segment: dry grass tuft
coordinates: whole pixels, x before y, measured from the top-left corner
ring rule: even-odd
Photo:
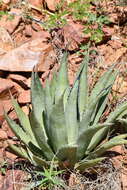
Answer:
[[[90,169],[84,174],[80,174],[77,172],[75,172],[71,173],[69,180],[68,185],[66,188],[66,190],[122,190],[121,183],[121,169],[115,169],[111,161],[107,161],[107,162],[101,164],[95,167]],[[58,187],[54,187],[53,190],[63,190],[63,189]]]

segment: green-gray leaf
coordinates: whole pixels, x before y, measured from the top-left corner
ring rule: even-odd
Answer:
[[[55,102],[59,102],[58,101],[61,97],[66,89],[67,87],[68,89],[69,83],[68,79],[67,66],[67,52],[65,52],[61,60],[59,74],[58,72],[57,83],[55,98]]]

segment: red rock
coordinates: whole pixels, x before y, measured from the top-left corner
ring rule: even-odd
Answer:
[[[108,41],[108,43],[113,49],[117,49],[122,48],[122,42],[118,40],[112,40]]]
[[[11,100],[2,100],[4,101],[0,101],[0,116],[3,120],[4,114],[4,109],[7,113],[13,108]]]
[[[6,171],[6,175],[3,181],[2,182],[1,187],[0,185],[1,189],[0,190],[15,190],[13,189],[18,190],[25,189],[26,187],[26,185],[24,181],[25,179],[26,181],[27,177],[28,174],[22,170],[17,170],[11,169],[13,170],[8,170]]]
[[[32,30],[31,25],[27,25],[26,24],[24,33],[26,37],[31,37],[32,35]]]
[[[25,83],[28,87],[29,89],[31,86],[31,77],[27,79],[26,83]]]
[[[4,109],[8,114],[8,110],[9,112],[12,108],[12,103],[10,99],[10,93],[13,95],[17,94],[17,92],[16,88],[15,88],[13,83],[9,80],[8,79],[4,79],[0,78],[0,85],[1,83],[0,88],[0,118],[3,119],[4,113]]]
[[[4,130],[0,129],[0,140],[6,140],[7,138],[7,134]]]
[[[3,0],[1,1],[5,4],[10,4],[11,2],[11,0]]]
[[[90,36],[88,34],[87,36],[83,34],[82,29],[83,29],[83,25],[79,24],[80,23],[75,23],[70,21],[69,23],[62,28],[57,31],[59,32],[54,32],[54,31],[52,32],[53,42],[55,45],[61,49],[63,49],[68,48],[70,51],[78,49],[80,43],[81,44],[83,42],[88,42]]]
[[[27,115],[29,114],[29,110],[28,106],[23,106],[22,108],[23,112]]]
[[[23,92],[19,95],[18,100],[19,103],[22,104],[30,103],[30,90],[26,90],[28,91],[21,91]]]
[[[6,54],[6,52],[7,52],[14,48],[14,43],[11,37],[5,28],[1,27],[0,28],[0,56]]]
[[[8,151],[6,151],[6,157],[9,161],[10,159],[10,162],[12,162],[16,160],[17,157],[18,156]]]
[[[47,7],[50,9],[48,10],[55,11],[58,3],[60,3],[60,0],[45,0],[46,4],[47,2]]]
[[[113,159],[112,157],[113,164],[116,169],[120,169],[122,166],[122,162],[121,161],[123,160],[122,153],[123,153],[122,150],[123,149],[121,145],[117,146],[116,146],[111,149],[113,151],[114,151],[120,155],[114,157]]]
[[[5,76],[5,72],[4,71],[0,71],[0,76],[1,78]]]
[[[112,36],[114,33],[114,28],[112,28],[104,26],[103,28],[103,32],[104,32],[106,36]]]
[[[4,121],[2,125],[2,130],[3,128],[6,132],[8,137],[11,138],[15,137],[15,135],[12,131],[8,125],[6,121]]]
[[[12,5],[13,4],[15,4],[19,1],[17,0],[11,0]]]
[[[31,24],[32,29],[36,31],[37,33],[37,31],[41,31],[42,30],[42,26],[41,26],[37,23],[36,22],[32,22],[32,26]]]
[[[124,168],[121,175],[122,188],[123,190],[127,190],[127,169],[125,168]]]
[[[0,116],[0,126],[1,126],[4,120],[4,116]]]
[[[9,74],[8,79],[10,79],[20,85],[22,88],[27,90],[29,88],[28,84],[29,86],[28,79],[22,75],[16,74]]]
[[[35,1],[31,0],[28,0],[29,3],[34,6],[40,8],[42,8],[43,4],[43,1],[45,0],[33,0]]]
[[[0,26],[4,27],[11,35],[15,30],[21,20],[21,16],[19,16],[21,13],[22,12],[18,9],[11,9],[10,13],[14,13],[15,15],[13,19],[11,20],[8,19],[8,15],[4,15],[0,21]]]
[[[0,190],[5,190],[3,189],[2,189],[2,185],[4,182],[4,178],[6,177],[1,174],[3,173],[0,173]],[[4,159],[1,163],[1,159],[0,162],[1,164],[3,162],[4,164]]]
[[[10,139],[7,140],[7,145],[11,144],[15,144],[14,140]]]
[[[51,36],[50,36],[49,32],[45,31],[42,30],[42,31],[35,32],[34,30],[32,33],[32,39],[40,38],[45,39],[50,39]]]
[[[117,23],[118,21],[118,17],[117,13],[113,13],[109,14],[110,21],[113,23]]]
[[[46,42],[46,38],[45,41],[41,38],[37,38],[36,40],[33,40],[26,43],[21,46],[14,49],[5,54],[6,55],[1,56],[0,61],[0,70],[11,71],[26,71],[24,72],[32,71],[34,66],[39,65],[38,70],[44,72],[47,67],[49,68],[51,64],[54,64],[56,56],[54,51],[53,48],[52,44]]]
[[[0,78],[0,100],[6,100],[10,99],[10,92],[12,95],[18,92],[16,90],[14,86],[14,85],[11,81],[11,80]]]

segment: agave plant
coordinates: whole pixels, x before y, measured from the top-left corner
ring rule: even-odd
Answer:
[[[21,146],[11,145],[10,143],[10,148],[18,155],[29,160],[29,161],[37,166],[41,167],[50,165],[52,161],[62,167],[73,168],[83,171],[87,168],[93,166],[104,159],[105,159],[104,154],[106,150],[114,146],[126,143],[127,134],[124,134],[108,139],[107,136],[112,128],[113,129],[115,121],[127,111],[127,103],[121,104],[114,112],[110,113],[108,119],[103,123],[99,123],[100,119],[106,108],[108,95],[115,80],[118,72],[112,67],[101,77],[89,94],[88,77],[88,70],[89,54],[86,55],[76,76],[73,87],[69,86],[67,70],[67,53],[65,53],[61,60],[59,73],[54,73],[51,82],[47,79],[45,88],[43,87],[36,72],[32,72],[31,99],[32,109],[30,115],[28,116],[23,112],[16,100],[12,99],[14,108],[19,120],[20,125],[11,120],[5,112],[5,117],[10,127],[15,134],[21,141]]]

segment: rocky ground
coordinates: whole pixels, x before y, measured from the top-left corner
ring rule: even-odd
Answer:
[[[0,190],[22,189],[22,182],[26,175],[19,169],[15,170],[9,167],[16,160],[16,156],[8,151],[7,150],[8,142],[14,143],[17,140],[4,119],[4,110],[8,113],[10,117],[16,120],[17,118],[12,106],[11,99],[11,94],[17,99],[24,112],[29,114],[30,98],[30,93],[31,73],[33,68],[40,73],[40,78],[44,86],[45,82],[45,79],[52,76],[53,71],[59,69],[59,61],[65,49],[69,52],[68,65],[68,71],[70,83],[72,85],[75,74],[85,54],[86,49],[88,49],[88,44],[90,44],[91,56],[91,60],[89,65],[90,75],[89,80],[91,84],[95,83],[97,78],[114,63],[118,62],[120,74],[113,88],[112,95],[109,100],[111,110],[117,104],[127,99],[127,20],[127,6],[126,1],[122,0],[118,2],[116,0],[94,1],[91,5],[91,11],[97,13],[99,8],[103,8],[103,12],[110,18],[110,23],[102,25],[101,29],[103,34],[99,40],[92,40],[92,33],[83,33],[84,27],[88,27],[84,24],[84,20],[76,19],[70,14],[66,15],[67,24],[60,25],[62,21],[58,17],[55,24],[51,22],[52,28],[44,27],[43,23],[47,24],[46,19],[49,19],[47,15],[55,15],[58,10],[56,8],[56,3],[60,4],[60,0],[29,0],[25,1],[17,0],[2,0],[0,3],[0,163],[1,167],[0,184]],[[127,190],[126,173],[126,163],[127,165],[126,149],[121,147],[116,147],[116,151],[122,154],[114,160],[114,164],[117,168],[121,168],[121,159],[122,161],[122,167],[124,164],[124,171],[121,175],[123,189]],[[90,24],[91,31],[96,31],[98,25],[95,21],[95,24]],[[65,6],[75,0],[67,0]],[[21,185],[17,185],[19,180]],[[17,181],[16,185],[12,182]],[[108,115],[110,110],[106,111]],[[70,7],[70,13],[72,11]]]

